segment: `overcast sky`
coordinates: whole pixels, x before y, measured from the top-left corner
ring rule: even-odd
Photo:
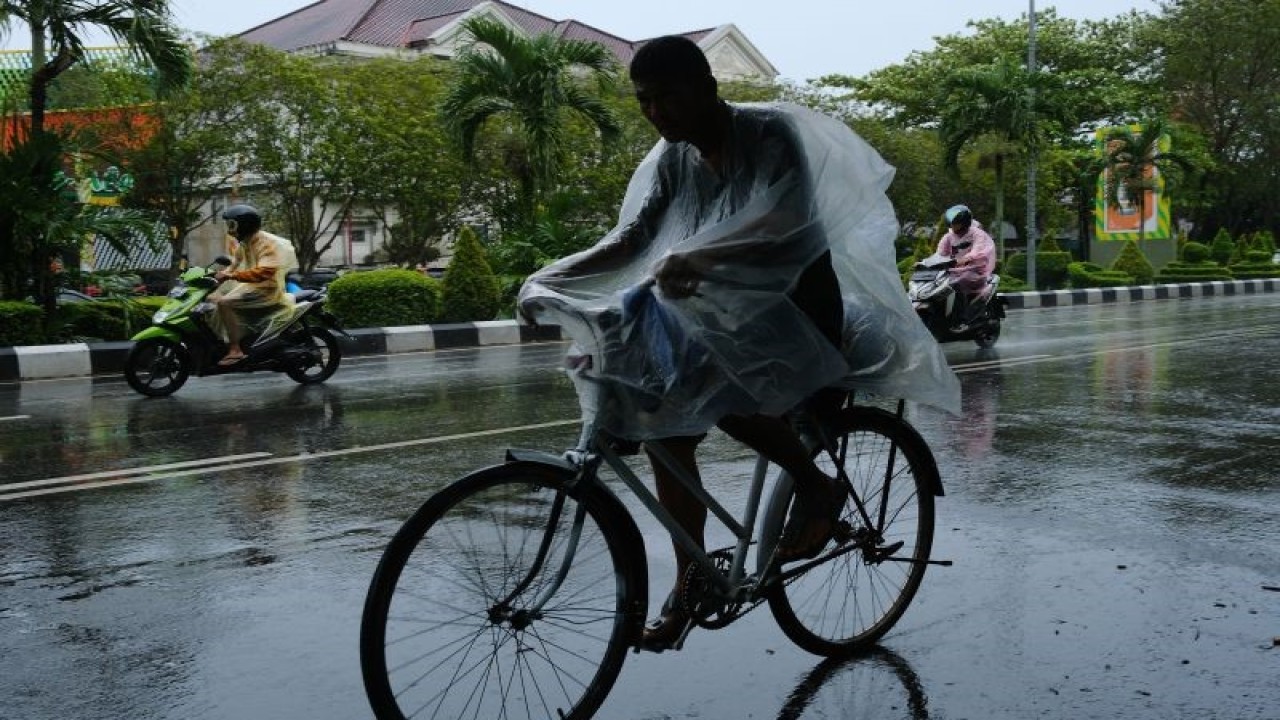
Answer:
[[[623,38],[631,40],[734,23],[774,65],[785,79],[803,80],[830,73],[860,75],[903,60],[911,51],[931,49],[934,37],[964,32],[967,20],[986,18],[1018,19],[1027,12],[1032,0],[795,0],[791,2],[764,0],[517,0],[512,3],[556,20],[576,19]],[[309,4],[307,0],[170,0],[177,24],[186,29],[217,35],[235,34]],[[1132,9],[1156,13],[1159,0],[1037,0],[1038,12],[1053,6],[1061,16],[1082,19],[1109,19]],[[20,32],[6,40],[5,47],[29,48],[29,43]]]

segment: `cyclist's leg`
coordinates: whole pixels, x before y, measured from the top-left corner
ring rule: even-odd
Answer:
[[[667,466],[646,448],[653,471],[659,501],[678,523],[701,547],[705,547],[704,536],[707,509],[685,486]],[[675,643],[689,621],[688,616],[674,604],[668,602],[657,619],[646,628],[641,647],[653,650],[666,649]],[[694,481],[701,482],[695,458],[697,446],[705,436],[677,437],[646,441],[646,445],[659,444]],[[692,560],[683,547],[673,541],[676,569],[673,591],[669,597],[675,597]]]
[[[819,469],[810,453],[792,427],[785,419],[757,414],[750,416],[729,416],[721,420],[719,427],[732,437],[752,448],[783,469],[794,479],[796,496],[783,538],[778,547],[777,558],[783,562],[815,556],[833,534],[839,508],[844,498],[843,487]]]
[[[697,541],[700,547],[704,547],[704,534],[707,509],[676,477],[657,457],[647,451],[654,475],[658,498],[665,509],[670,512],[679,525]],[[646,444],[660,444],[691,478],[700,483],[700,477],[696,461],[697,446],[705,436],[690,437],[676,437],[647,441]],[[688,553],[677,543],[673,543],[677,569],[677,577],[681,577],[692,561]]]

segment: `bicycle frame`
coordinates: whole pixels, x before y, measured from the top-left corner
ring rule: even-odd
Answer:
[[[593,440],[594,450],[689,555],[724,598],[733,601],[747,601],[755,585],[748,582],[745,567],[747,552],[754,539],[754,528],[770,462],[762,456],[757,457],[743,518],[739,521],[658,444],[645,446],[698,501],[702,503],[736,538],[731,566],[727,575],[718,568],[710,557],[661,504],[657,497],[630,468],[626,462],[596,436]],[[784,503],[787,495],[774,492],[774,498],[781,496]],[[780,471],[779,483],[785,474]],[[593,473],[592,480],[599,482]]]
[[[758,454],[741,521],[705,490],[659,443],[645,444],[646,449],[735,536],[735,542],[727,574],[677,521],[622,457],[615,452],[597,427],[594,417],[586,417],[577,445],[562,458],[576,470],[575,482],[600,483],[598,472],[601,462],[608,465],[699,568],[723,600],[733,603],[753,602],[761,598],[762,580],[768,577],[770,584],[786,581],[834,557],[858,549],[854,543],[772,575],[768,574],[776,545],[781,535],[791,498],[791,477],[779,468],[769,498],[764,502],[755,575],[747,575],[746,562],[750,546],[756,541],[755,529],[771,462]],[[556,575],[527,611],[537,613],[558,590],[576,554],[585,512],[578,510]],[[547,532],[527,576],[502,606],[514,598],[543,570],[555,525],[563,508],[562,497],[552,507]],[[850,497],[865,527],[874,529],[877,543],[886,521],[886,506],[882,500],[873,515],[850,485]],[[849,485],[843,466],[846,445],[835,446],[816,421],[817,438],[810,438],[831,457],[837,470],[837,479]],[[892,446],[881,496],[886,498],[898,453]],[[599,393],[601,388],[589,382],[579,393]],[[905,401],[897,403],[898,418],[904,413]]]

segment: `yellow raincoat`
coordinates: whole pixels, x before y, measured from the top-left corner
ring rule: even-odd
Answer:
[[[246,241],[238,242],[228,235],[228,251],[232,254],[233,262],[229,270],[231,277],[217,291],[225,303],[229,303],[251,331],[269,335],[289,320],[294,309],[293,297],[285,291],[287,273],[297,265],[296,255],[291,244],[288,240],[264,231],[260,231]],[[225,336],[225,328],[218,327]]]

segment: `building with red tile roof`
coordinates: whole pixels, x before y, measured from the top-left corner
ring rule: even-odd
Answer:
[[[629,40],[572,19],[555,20],[502,0],[320,0],[310,5],[240,33],[238,37],[284,51],[369,57],[382,55],[423,53],[451,58],[466,39],[461,27],[462,21],[475,16],[491,17],[526,35],[549,34],[570,39],[599,42],[614,53],[624,67],[644,40]],[[721,79],[774,79],[778,73],[769,61],[732,23],[716,27],[679,33],[697,42],[707,55],[714,73]]]

